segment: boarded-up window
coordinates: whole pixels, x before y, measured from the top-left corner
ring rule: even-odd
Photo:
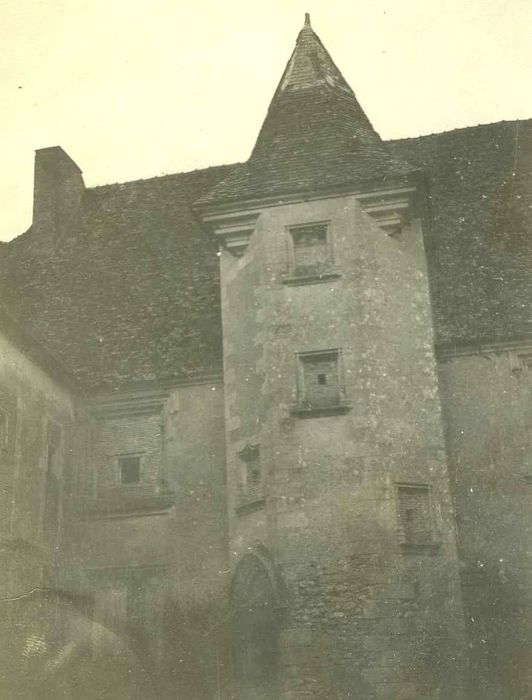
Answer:
[[[239,455],[243,469],[240,487],[240,504],[255,502],[264,499],[263,488],[263,478],[260,454],[260,449],[258,445],[248,445],[240,451]]]
[[[292,227],[290,231],[293,243],[293,272],[296,274],[306,274],[318,273],[322,270],[330,266],[332,262],[330,244],[329,246],[328,225],[325,223],[319,223],[302,226]]]
[[[322,352],[299,353],[299,390],[298,403],[302,406],[306,406],[310,408],[325,408],[339,405],[342,397],[342,384],[340,378],[339,350],[330,350]]]
[[[430,508],[430,496],[429,487],[425,485],[412,484],[398,486],[399,515],[401,527],[404,538],[405,544],[429,544],[432,540],[432,522]]]
[[[140,480],[140,457],[138,456],[127,455],[118,457],[119,469],[120,484],[137,484]]]

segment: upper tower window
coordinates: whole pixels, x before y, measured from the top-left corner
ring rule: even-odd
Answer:
[[[292,251],[291,270],[293,275],[317,275],[330,269],[333,262],[328,223],[315,223],[292,227],[290,231],[292,242]]]

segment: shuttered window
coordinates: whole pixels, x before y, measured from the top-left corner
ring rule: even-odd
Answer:
[[[326,408],[340,405],[342,393],[340,377],[339,350],[332,350],[323,352],[304,353],[299,355],[300,372],[299,374],[300,380],[298,402],[302,407],[317,408]]]

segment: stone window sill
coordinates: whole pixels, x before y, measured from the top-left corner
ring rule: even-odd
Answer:
[[[93,519],[142,516],[147,515],[161,514],[169,511],[175,503],[175,493],[169,490],[159,491],[152,487],[136,485],[132,486],[110,488],[102,491],[97,498],[86,499],[82,506],[82,516],[86,519]]]
[[[315,270],[313,271],[295,270],[290,274],[282,279],[282,283],[286,285],[294,286],[311,284],[324,283],[339,278],[341,275],[340,271],[332,270]]]
[[[323,416],[340,415],[348,413],[352,408],[352,404],[347,401],[341,401],[337,404],[320,406],[318,405],[311,405],[297,404],[292,406],[290,410],[291,414],[301,418],[319,417]]]

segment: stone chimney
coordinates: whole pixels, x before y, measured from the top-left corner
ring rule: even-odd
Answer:
[[[69,228],[78,218],[81,204],[81,200],[85,187],[82,176],[82,171],[61,147],[55,146],[37,150],[35,155],[34,178],[33,228],[56,234]]]

